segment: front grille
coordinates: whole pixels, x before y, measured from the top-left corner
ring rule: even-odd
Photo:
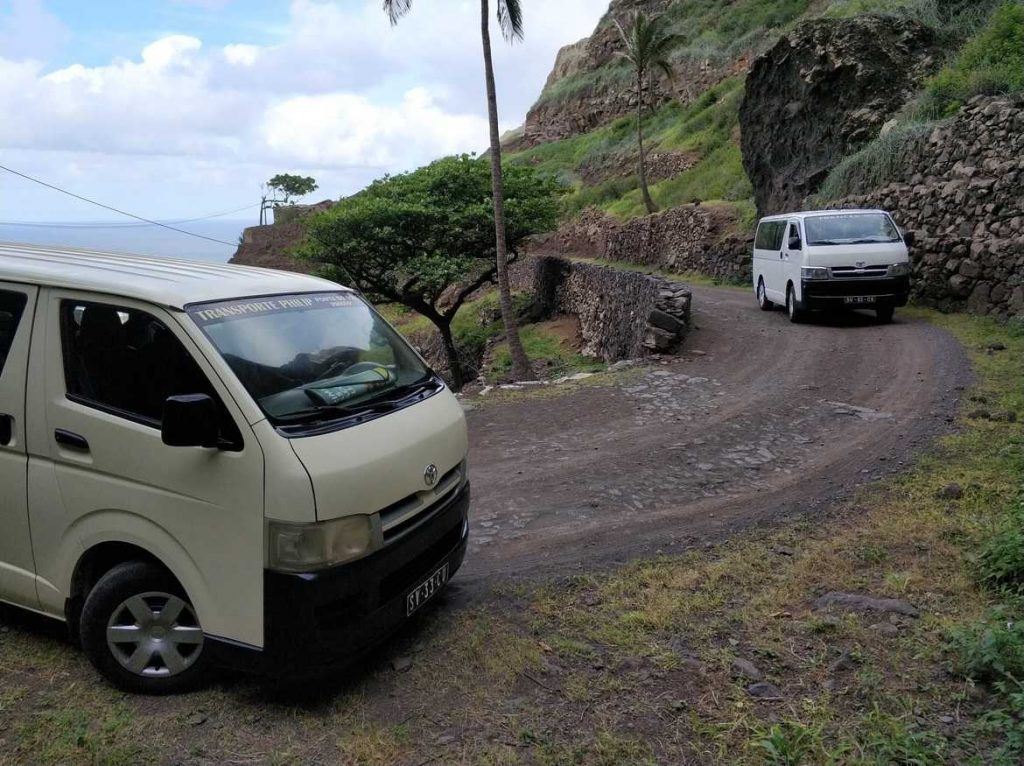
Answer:
[[[871,265],[863,267],[841,266],[837,266],[831,267],[831,274],[833,279],[862,278],[876,278],[886,276],[888,269],[888,265]]]
[[[395,539],[429,513],[431,509],[438,507],[449,499],[462,483],[464,471],[463,464],[459,464],[441,477],[434,487],[423,491],[413,493],[383,509],[379,513],[385,543]]]
[[[907,277],[895,277],[882,279],[874,278],[839,280],[803,281],[803,295],[811,297],[883,296],[888,296],[906,293],[909,288],[909,281]]]

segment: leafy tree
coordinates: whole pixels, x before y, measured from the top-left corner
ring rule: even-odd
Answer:
[[[638,11],[633,17],[628,33],[616,19],[615,23],[625,48],[617,52],[618,56],[626,60],[636,71],[637,110],[637,137],[639,154],[638,171],[642,197],[648,213],[654,213],[658,209],[649,192],[646,171],[646,157],[643,142],[644,81],[656,70],[661,70],[671,81],[673,73],[668,57],[678,38],[666,31],[662,17],[658,16],[650,17]]]
[[[520,380],[531,379],[533,374],[519,336],[507,271],[509,245],[507,238],[503,177],[495,82],[489,28],[489,0],[480,0],[482,49],[483,53],[490,134],[490,151],[493,205],[493,224],[496,244],[495,251],[501,312],[511,357],[513,376]],[[520,0],[496,0],[496,16],[504,38],[510,42],[523,39],[523,18]],[[383,6],[393,25],[410,10],[413,0],[383,0]]]
[[[294,198],[301,197],[311,193],[319,187],[313,177],[306,177],[285,173],[276,175],[267,182],[267,186],[282,193],[284,197],[283,203],[287,204]]]
[[[429,319],[438,328],[451,372],[452,388],[461,388],[465,377],[450,327],[456,313],[472,292],[495,279],[497,267],[489,168],[486,160],[464,155],[445,158],[410,173],[381,178],[365,189],[307,220],[307,240],[299,254],[326,265],[328,274],[362,291],[372,301],[401,303]],[[513,260],[526,236],[551,229],[557,218],[557,186],[554,181],[543,179],[530,167],[510,167],[505,171],[508,248]]]

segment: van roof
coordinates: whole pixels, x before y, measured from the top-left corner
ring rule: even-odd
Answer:
[[[244,297],[348,289],[326,280],[301,274],[254,267],[79,249],[0,242],[0,281],[14,282],[95,292],[132,298],[176,309],[195,303]]]
[[[811,217],[822,215],[839,214],[849,214],[872,213],[889,215],[888,212],[880,209],[827,209],[776,214],[762,217],[758,222],[785,219],[787,220],[795,218],[801,219]]]

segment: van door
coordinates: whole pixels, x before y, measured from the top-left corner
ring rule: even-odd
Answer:
[[[261,647],[263,630],[263,451],[230,394],[171,311],[126,299],[48,290],[40,297],[39,314],[45,314],[45,386],[30,389],[28,409],[44,424],[29,433],[30,483],[29,504],[39,578],[40,600],[46,611],[58,612],[76,556],[98,544],[111,541],[135,544],[160,560],[182,584],[206,633]],[[206,393],[217,402],[224,449],[164,445],[160,429],[164,403],[170,395]]]
[[[27,466],[25,412],[26,384],[32,322],[38,290],[34,287],[0,283],[0,599],[31,608],[38,607],[27,504]]]
[[[782,294],[784,299],[787,286],[791,281],[794,286],[794,290],[798,300],[800,299],[801,271],[803,264],[802,242],[801,247],[791,248],[790,244],[794,239],[800,239],[799,221],[791,220],[785,227],[785,234],[781,243],[782,252],[780,282]]]

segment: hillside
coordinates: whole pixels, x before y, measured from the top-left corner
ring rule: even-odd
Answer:
[[[635,9],[665,16],[678,41],[670,56],[675,78],[655,82],[649,97],[653,107],[646,123],[653,197],[662,209],[694,201],[715,202],[734,211],[739,228],[750,227],[757,206],[764,212],[795,204],[817,190],[834,166],[869,143],[922,92],[931,92],[956,64],[957,53],[984,25],[997,2],[966,3],[961,0],[685,0],[615,0],[590,37],[561,49],[545,87],[520,130],[511,135],[506,145],[508,161],[536,165],[568,185],[564,213],[570,218],[589,205],[627,219],[644,213],[636,179],[635,96],[628,67],[615,53],[621,44],[612,19],[626,21]],[[1005,83],[980,79],[969,84],[973,93],[1004,90]],[[746,109],[746,131],[740,129]],[[751,76],[756,86],[751,101]]]

